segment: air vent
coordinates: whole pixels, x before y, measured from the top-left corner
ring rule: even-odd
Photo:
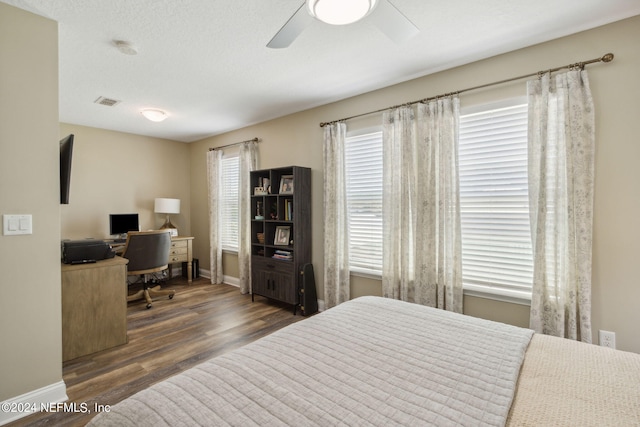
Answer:
[[[94,101],[94,103],[106,106],[112,107],[121,102],[121,101],[104,97],[101,96]]]

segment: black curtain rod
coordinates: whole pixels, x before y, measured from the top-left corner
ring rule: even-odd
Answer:
[[[254,142],[259,143],[260,141],[258,137],[252,139],[238,142],[225,145],[218,147],[213,148],[209,148],[209,151],[213,151],[229,147],[245,143],[250,142]]]
[[[386,111],[403,106],[408,106],[419,103],[423,103],[443,97],[451,96],[470,91],[510,82],[534,76],[541,76],[547,73],[555,72],[563,69],[582,68],[586,65],[594,63],[604,62],[607,63],[612,61],[615,56],[611,53],[607,53],[601,57],[581,62],[571,64],[551,69],[516,77],[481,85],[435,96],[418,100],[373,111],[356,115],[341,119],[328,122],[324,122],[320,123],[320,127],[322,127],[344,121]]]

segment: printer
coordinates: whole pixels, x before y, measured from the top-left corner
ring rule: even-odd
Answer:
[[[101,260],[112,258],[115,256],[115,253],[110,245],[102,240],[92,239],[86,239],[82,240],[66,240],[62,241],[62,261],[66,264],[71,264],[92,263]]]

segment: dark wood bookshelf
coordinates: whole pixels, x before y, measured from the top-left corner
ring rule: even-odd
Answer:
[[[252,276],[252,295],[260,296],[294,305],[294,314],[300,302],[299,295],[302,267],[311,261],[311,169],[303,167],[290,166],[286,167],[252,171],[250,175],[251,183],[251,228],[252,244],[251,248]]]

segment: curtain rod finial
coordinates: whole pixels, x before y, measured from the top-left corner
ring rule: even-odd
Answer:
[[[614,54],[612,53],[606,53],[601,59],[601,61],[606,62],[611,62],[614,58]]]

